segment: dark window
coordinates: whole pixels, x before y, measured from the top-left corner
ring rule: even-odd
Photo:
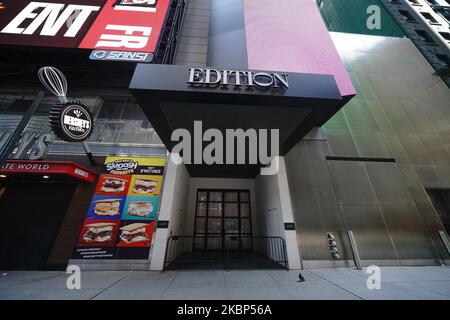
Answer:
[[[426,12],[420,12],[423,17],[430,23],[435,24],[439,23],[430,13]]]
[[[409,11],[403,10],[399,10],[398,12],[400,13],[405,20],[405,21],[410,22],[416,22],[416,21]]]
[[[440,34],[445,40],[450,41],[450,33],[448,32],[439,32]]]
[[[426,31],[420,30],[416,30],[417,35],[425,42],[429,44],[433,44],[435,43],[434,41]]]
[[[198,190],[197,195],[194,235],[194,250],[202,250],[247,249],[252,233],[251,213],[250,204],[250,195],[248,190],[218,190],[214,189],[206,190]]]
[[[450,65],[450,58],[448,56],[441,54],[436,54],[436,56],[445,66],[446,67],[448,68]]]

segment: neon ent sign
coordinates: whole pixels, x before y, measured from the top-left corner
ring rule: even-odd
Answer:
[[[257,87],[262,88],[273,88],[288,89],[289,85],[288,74],[246,71],[225,70],[194,68],[189,68],[189,79],[187,83],[191,85],[213,86],[220,85],[226,86],[233,85],[236,87],[245,86],[249,88]]]

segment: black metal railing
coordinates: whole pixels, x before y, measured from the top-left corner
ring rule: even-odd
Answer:
[[[172,236],[168,238],[165,259],[165,269],[188,268],[214,268],[218,267],[228,269],[234,268],[238,269],[243,268],[288,268],[286,248],[285,242],[283,238],[274,236],[257,236],[235,235],[197,235],[195,236]]]

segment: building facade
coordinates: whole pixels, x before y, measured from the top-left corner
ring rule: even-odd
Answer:
[[[152,63],[88,59],[93,49],[14,44],[0,32],[2,81],[0,126],[2,146],[8,145],[21,119],[42,89],[35,74],[40,67],[52,64],[67,74],[69,98],[88,107],[94,118],[94,132],[87,141],[97,163],[88,162],[81,144],[64,141],[53,134],[46,116],[59,99],[47,93],[5,162],[1,175],[0,209],[7,223],[23,225],[19,231],[11,229],[0,239],[1,269],[62,268],[72,263],[91,270],[161,270],[174,267],[285,267],[291,269],[369,265],[436,265],[449,263],[450,203],[450,92],[436,66],[392,11],[397,1],[376,2],[381,11],[381,29],[368,29],[366,22],[371,14],[366,11],[375,1],[354,1],[349,15],[348,1],[284,0],[282,5],[264,0],[210,0],[159,1],[155,10],[167,10],[153,54]],[[277,170],[264,173],[266,163],[235,163],[192,161],[179,162],[173,132],[182,128],[192,135],[192,151],[195,147],[196,122],[201,122],[204,136],[209,128],[224,133],[229,129],[279,130],[279,156],[271,159]],[[79,165],[93,181],[56,172],[28,171],[24,165],[50,165],[54,162]],[[441,45],[433,47],[433,54],[445,54],[445,21],[439,20],[441,24],[433,37]],[[123,181],[125,190],[109,192],[110,181]],[[98,1],[101,11],[118,6],[117,1]],[[153,208],[150,215],[136,213],[147,205]],[[34,257],[30,252],[38,239],[42,239]],[[112,215],[100,215],[100,202]],[[24,196],[35,204],[32,213]],[[49,1],[67,5],[72,1]],[[404,10],[415,5],[399,4]],[[200,147],[207,147],[207,140],[201,140]],[[432,8],[424,2],[419,8]]]
[[[384,4],[400,24],[407,35],[414,43],[447,84],[447,86],[450,82],[449,74],[450,56],[450,3],[445,0],[423,0],[425,1],[415,0],[410,1],[403,0],[399,1],[383,1]]]

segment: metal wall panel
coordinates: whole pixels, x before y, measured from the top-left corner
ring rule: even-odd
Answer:
[[[429,234],[425,224],[416,206],[408,206],[404,207],[396,206],[382,206],[382,212],[384,217],[391,237],[396,249],[398,259],[416,259],[419,257],[422,259],[432,259],[436,258],[437,254],[436,250],[429,236]]]
[[[209,35],[210,13],[210,0],[188,0],[182,30],[177,45],[174,64],[180,64],[194,66],[206,66],[207,62],[208,40]]]
[[[450,92],[428,63],[408,39],[332,33],[332,37],[357,91],[357,96],[322,127],[327,141],[310,139],[300,142],[286,157],[287,169],[302,260],[309,266],[332,266],[337,264],[329,255],[329,248],[325,238],[327,231],[338,233],[338,247],[343,253],[343,260],[353,258],[345,231],[353,230],[363,264],[373,263],[402,265],[415,264],[433,264],[440,259],[450,259],[437,233],[443,227],[424,188],[437,188],[450,189],[450,106]],[[325,156],[380,158],[393,158],[396,162],[350,161],[326,161]]]
[[[394,260],[398,258],[395,250],[389,233],[386,228],[382,215],[378,206],[340,206],[348,228],[353,231],[361,260]]]
[[[365,205],[377,205],[377,200],[371,186],[363,163],[352,161],[329,161],[330,172],[335,185],[336,196],[340,205],[344,206]]]
[[[207,59],[208,66],[235,69],[248,69],[247,48],[245,32],[244,9],[242,0],[229,0],[225,1],[219,0],[211,0],[211,19],[209,33],[208,60]]]

